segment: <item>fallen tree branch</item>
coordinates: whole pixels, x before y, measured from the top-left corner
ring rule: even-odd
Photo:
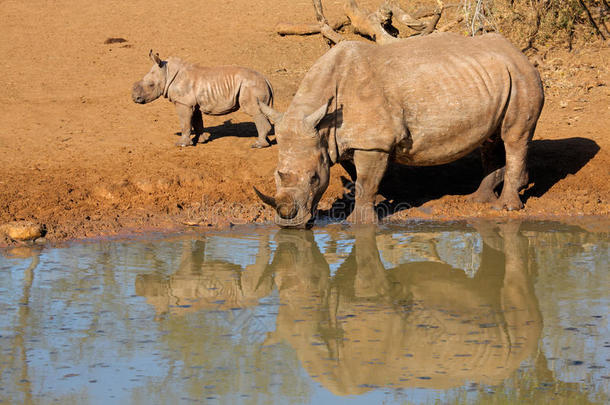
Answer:
[[[430,20],[427,26],[424,31],[421,32],[421,35],[426,35],[432,33],[436,27],[437,24],[441,17],[444,6],[442,0],[437,0],[438,6],[439,6],[437,10],[435,10],[435,14],[432,20]]]
[[[394,1],[386,1],[383,6],[389,7],[397,21],[410,28],[417,31],[423,31],[427,25],[425,23],[407,13]]]
[[[321,2],[321,0],[313,0],[314,9],[316,16],[317,23],[307,24],[283,23],[279,23],[275,29],[278,34],[282,36],[289,35],[304,35],[321,34],[329,41],[336,44],[344,39],[337,31],[350,24],[349,18],[345,18],[330,26],[323,13]]]
[[[435,10],[423,10],[413,16],[403,10],[395,0],[385,0],[374,13],[359,6],[355,0],[344,0],[344,9],[347,19],[338,22],[331,26],[325,16],[323,10],[321,0],[312,0],[317,23],[307,24],[279,23],[276,27],[276,32],[280,35],[303,35],[322,34],[330,45],[343,41],[344,37],[337,31],[349,24],[355,33],[368,38],[380,44],[391,43],[399,40],[398,36],[399,32],[392,24],[393,19],[423,35],[431,33],[435,30],[445,8],[459,6],[459,4],[452,4],[445,7],[441,0],[437,0],[438,6]],[[444,26],[446,31],[458,23],[455,22]],[[434,17],[428,21],[420,21],[420,18]]]
[[[435,29],[445,8],[450,7],[457,7],[457,4],[453,4],[449,6],[445,6],[442,1],[437,0],[438,6],[435,10],[420,11],[414,17],[406,12],[399,6],[395,0],[388,0],[383,4],[387,7],[389,7],[397,21],[410,28],[418,32],[422,35],[426,35],[432,33]],[[428,22],[420,21],[421,18],[425,18],[428,17],[435,17]]]
[[[330,27],[326,18],[323,13],[323,9],[322,7],[321,0],[313,0],[314,10],[316,15],[316,19],[320,25],[320,30],[321,34],[325,37],[329,46],[332,46],[333,42],[335,44],[343,40],[343,37],[332,28]]]
[[[397,41],[398,39],[390,35],[383,27],[383,25],[387,25],[389,20],[391,22],[392,13],[386,8],[381,7],[379,11],[374,13],[368,13],[359,7],[355,0],[346,0],[344,7],[344,10],[352,25],[354,32],[368,37],[380,44],[389,43]]]
[[[464,21],[464,17],[460,15],[459,17],[458,17],[453,21],[444,25],[437,29],[440,32],[446,32],[448,31],[458,24]]]
[[[276,32],[281,36],[290,35],[307,35],[320,34],[322,30],[322,26],[318,23],[305,23],[301,24],[295,23],[278,23],[275,28]],[[346,26],[350,25],[349,19],[346,18],[337,22],[331,26],[329,26],[332,30],[336,31],[340,30]]]

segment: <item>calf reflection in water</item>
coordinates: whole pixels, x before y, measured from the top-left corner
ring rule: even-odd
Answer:
[[[218,310],[257,305],[259,300],[270,293],[272,286],[271,279],[261,277],[267,266],[270,256],[268,240],[261,238],[259,251],[256,262],[245,269],[238,265],[227,261],[215,260],[205,260],[205,239],[193,241],[189,240],[183,241],[183,248],[179,267],[174,273],[168,276],[158,273],[137,275],[135,287],[137,295],[146,297],[147,302],[153,306],[159,315],[169,313],[175,315],[180,315],[204,309],[211,309]]]
[[[542,323],[528,262],[528,240],[519,231],[519,223],[497,225],[473,224],[483,239],[481,254],[475,262],[480,264],[474,275],[450,266],[436,255],[437,233],[416,233],[413,255],[420,260],[384,267],[376,240],[389,241],[391,233],[376,235],[374,227],[351,227],[355,240],[351,252],[332,277],[326,256],[320,250],[311,231],[283,229],[277,232],[275,239],[277,246],[272,263],[268,240],[261,238],[256,263],[245,268],[225,261],[204,261],[202,243],[186,243],[179,268],[170,277],[153,275],[139,276],[136,281],[136,293],[146,297],[159,313],[181,314],[198,309],[224,309],[253,306],[277,287],[280,302],[274,331],[268,335],[264,345],[283,343],[293,348],[301,364],[311,376],[336,395],[360,394],[378,386],[444,388],[458,387],[470,382],[496,384],[511,376],[523,360],[530,358],[537,348]]]
[[[363,393],[376,386],[448,388],[471,382],[495,384],[510,376],[536,350],[542,323],[528,267],[528,240],[518,232],[518,225],[507,224],[501,227],[500,232],[484,227],[479,230],[484,241],[480,268],[473,278],[467,277],[464,272],[439,262],[424,262],[404,264],[386,270],[381,262],[375,236],[375,228],[355,228],[355,243],[350,255],[330,280],[328,265],[319,251],[310,232],[282,232],[277,236],[278,247],[273,264],[282,304],[279,310],[276,330],[267,343],[286,341],[294,348],[302,364],[314,378],[336,395],[351,395]]]

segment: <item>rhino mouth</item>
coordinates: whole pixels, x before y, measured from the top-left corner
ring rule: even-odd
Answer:
[[[275,219],[275,223],[279,226],[283,228],[303,229],[310,228],[313,224],[313,217],[311,213],[307,213],[302,216],[301,211],[293,218],[287,219],[282,217],[276,213]]]

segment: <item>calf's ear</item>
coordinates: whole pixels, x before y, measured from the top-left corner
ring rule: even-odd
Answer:
[[[261,111],[268,119],[272,121],[276,124],[282,119],[284,114],[279,112],[275,110],[271,107],[264,103],[263,103],[259,100],[258,99],[258,104]]]
[[[149,52],[149,56],[154,63],[155,63],[161,67],[162,65],[162,61],[160,58],[158,53],[154,54],[152,48]]]
[[[315,129],[320,122],[326,114],[332,98],[323,105],[304,119],[305,124],[307,127]]]

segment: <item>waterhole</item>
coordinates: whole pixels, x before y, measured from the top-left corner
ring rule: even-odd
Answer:
[[[401,226],[369,227],[329,226],[308,231],[255,227],[164,238],[78,243],[59,248],[5,250],[0,258],[0,402],[15,403],[109,404],[194,403],[524,403],[609,403],[610,391],[610,332],[608,324],[610,290],[608,233],[592,233],[580,227],[551,222],[475,222],[469,223],[420,223]]]

